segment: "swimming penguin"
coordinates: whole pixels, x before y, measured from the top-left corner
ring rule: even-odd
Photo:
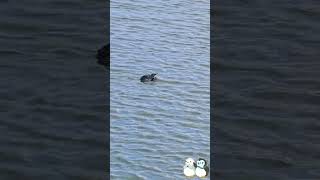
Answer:
[[[97,51],[96,57],[97,61],[97,63],[106,67],[110,67],[110,44],[106,44],[108,45],[105,45]]]
[[[155,73],[151,74],[150,74],[142,76],[140,79],[141,82],[146,82],[155,81],[158,79],[154,76],[158,75]]]
[[[184,175],[188,177],[192,177],[195,176],[196,165],[195,161],[191,158],[187,158],[185,162],[184,169]]]
[[[208,168],[207,163],[205,159],[199,158],[197,162],[196,163],[196,167],[195,174],[199,177],[206,177],[208,175],[209,171],[209,166]]]

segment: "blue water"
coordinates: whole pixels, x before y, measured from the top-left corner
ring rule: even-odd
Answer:
[[[212,61],[214,89],[214,106],[213,110],[214,122],[214,152],[214,178],[228,180],[247,180],[251,179],[266,180],[313,180],[320,179],[320,134],[319,112],[320,100],[320,70],[319,56],[320,28],[319,22],[320,16],[320,0],[284,0],[226,1],[215,1],[212,15],[213,23],[212,27],[213,45]]]
[[[106,137],[107,128],[106,113],[107,106],[106,101],[106,71],[96,63],[95,55],[97,49],[108,41],[105,30],[107,5],[104,1],[36,0],[25,1],[11,0],[0,2],[0,54],[1,58],[0,69],[0,159],[0,180],[7,180],[37,179],[56,180],[78,180],[83,179],[100,180],[106,177],[107,146]]]
[[[184,160],[189,157],[210,159],[210,93],[209,26],[209,1],[185,1],[179,0],[167,1],[125,0],[123,1],[111,1],[111,56],[110,81],[111,95],[110,99],[111,135],[111,179],[185,179],[183,172]],[[155,72],[160,81],[150,84],[144,84],[139,81],[140,76]]]

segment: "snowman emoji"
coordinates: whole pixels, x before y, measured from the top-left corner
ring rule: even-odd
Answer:
[[[184,168],[184,172],[183,170],[185,176],[190,177],[196,176],[195,175],[196,171],[196,165],[195,161],[191,158],[187,158],[185,162]]]

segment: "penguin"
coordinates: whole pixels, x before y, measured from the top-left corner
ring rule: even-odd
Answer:
[[[108,45],[105,45],[97,51],[96,55],[97,63],[104,66],[104,67],[109,68],[110,66],[110,44],[106,44]]]
[[[205,159],[199,158],[197,162],[196,163],[196,168],[195,173],[197,176],[203,178],[201,177],[206,177],[208,175],[209,171],[209,166],[208,168],[207,163]]]
[[[190,177],[196,176],[195,175],[196,165],[195,161],[191,158],[187,158],[185,162],[184,168],[184,172],[183,170],[185,176]]]
[[[158,75],[155,73],[151,74],[148,74],[141,77],[140,80],[142,82],[151,82],[152,80],[152,82],[157,80],[158,79],[154,76]]]

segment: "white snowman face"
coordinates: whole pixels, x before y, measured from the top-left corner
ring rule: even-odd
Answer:
[[[202,168],[204,168],[206,164],[206,161],[202,159],[199,159],[197,162],[197,167]]]
[[[191,158],[187,158],[185,162],[185,165],[187,165],[191,167],[194,166],[195,161]]]

